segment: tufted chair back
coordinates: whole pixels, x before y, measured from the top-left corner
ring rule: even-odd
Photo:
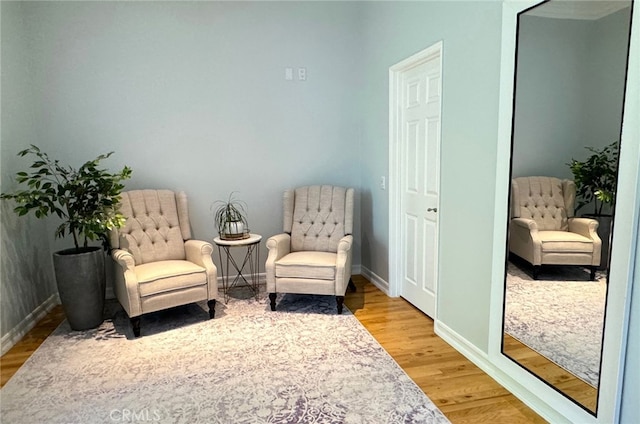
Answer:
[[[291,251],[316,251],[337,252],[340,239],[346,235],[353,234],[353,215],[354,189],[326,185],[316,185],[297,188],[293,190],[287,190],[284,195],[284,232],[291,234]]]
[[[165,260],[184,260],[186,256],[185,252],[184,241],[191,238],[190,225],[188,215],[187,198],[184,192],[177,193],[167,190],[135,190],[122,193],[119,210],[126,217],[126,223],[122,228],[110,231],[110,242],[112,248],[119,248],[129,252],[133,255],[136,265]]]
[[[524,218],[533,219],[540,230],[568,231],[568,218],[573,217],[576,192],[575,183],[571,180],[548,177],[534,176],[536,177],[521,177],[512,179],[512,208],[511,212],[512,218]]]

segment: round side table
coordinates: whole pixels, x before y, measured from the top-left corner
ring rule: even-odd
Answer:
[[[258,301],[259,289],[258,285],[259,281],[258,270],[259,272],[259,245],[262,238],[261,235],[251,233],[249,238],[237,240],[224,240],[217,236],[213,241],[217,245],[220,259],[221,274],[225,304],[229,302],[229,290],[240,285],[243,281],[253,292],[256,299]],[[241,264],[237,262],[231,253],[231,248],[246,248],[245,256]],[[237,273],[230,283],[230,264]],[[249,281],[243,272],[248,265],[249,276]],[[225,260],[223,262],[223,251]]]

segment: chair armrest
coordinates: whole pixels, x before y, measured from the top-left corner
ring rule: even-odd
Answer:
[[[208,286],[208,300],[212,300],[218,298],[218,291],[217,268],[212,260],[213,246],[211,243],[199,240],[187,240],[185,243],[186,260],[202,267],[206,270]]]
[[[133,255],[127,251],[120,249],[114,249],[111,251],[111,255],[118,265],[122,267],[124,271],[133,270],[135,266],[135,261]]]
[[[211,261],[211,256],[213,252],[213,248],[212,244],[204,241],[196,240],[185,240],[185,246],[186,260],[196,264],[203,267],[206,267],[207,258]]]
[[[540,265],[542,258],[542,243],[540,239],[537,225],[534,220],[526,218],[514,218],[510,220],[509,233],[509,250],[519,256],[525,259],[534,265]]]
[[[340,239],[338,246],[338,255],[350,251],[351,248],[353,243],[353,236],[351,235],[347,235]]]
[[[579,234],[592,240],[593,244],[592,266],[599,266],[601,262],[602,241],[597,232],[600,223],[597,220],[589,218],[570,218],[568,221],[569,227],[569,231],[575,233]]]
[[[275,278],[275,262],[291,252],[291,236],[288,234],[283,233],[283,234],[274,235],[267,240],[266,246],[269,251],[265,266],[267,293],[275,293],[276,289]]]
[[[288,234],[285,233],[281,234],[275,235],[267,239],[266,246],[269,251],[267,262],[271,259],[275,262],[277,260],[290,253],[291,252],[290,248],[291,236]]]
[[[593,240],[601,240],[597,234],[597,229],[599,225],[598,221],[594,219],[586,218],[571,218],[568,220],[569,230],[571,232],[576,233]]]
[[[336,295],[343,296],[345,294],[351,274],[352,251],[353,239],[352,234],[342,237],[338,244],[336,264]]]
[[[114,281],[114,291],[118,300],[125,310],[130,318],[138,316],[142,314],[142,309],[138,289],[138,281],[135,272],[135,261],[133,255],[126,250],[118,249],[113,249],[110,254],[117,265],[114,269],[115,276]]]
[[[537,225],[535,221],[531,219],[525,218],[514,218],[511,220],[511,224],[520,228],[529,230],[530,231],[538,231]]]

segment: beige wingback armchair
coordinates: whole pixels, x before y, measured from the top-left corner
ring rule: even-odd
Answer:
[[[283,200],[284,212],[284,233],[268,238],[266,245],[269,251],[266,263],[266,282],[270,300],[271,311],[276,309],[276,293],[318,294],[336,296],[338,314],[342,313],[345,292],[348,286],[355,290],[351,277],[354,189],[325,185],[314,185],[285,191]]]
[[[112,256],[116,263],[114,267],[115,277],[114,287],[116,296],[130,318],[135,337],[140,336],[140,318],[142,314],[199,301],[208,300],[209,317],[213,319],[215,312],[215,302],[218,294],[217,279],[217,270],[211,259],[212,245],[208,242],[192,240],[188,212],[187,197],[184,192],[177,193],[167,190],[135,190],[123,192],[119,209],[126,219],[126,223],[122,228],[109,232]]]
[[[574,217],[574,205],[576,193],[575,183],[570,180],[548,177],[537,176],[533,177],[521,177],[512,179],[511,222],[509,229],[509,251],[533,265],[533,278],[537,279],[542,265],[577,265],[589,267],[591,271],[591,280],[595,279],[595,272],[600,262],[602,241],[597,234],[598,221],[591,219]]]

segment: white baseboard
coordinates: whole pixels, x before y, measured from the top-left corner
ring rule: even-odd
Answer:
[[[258,285],[262,285],[266,284],[266,273],[257,273],[258,281]],[[221,290],[223,286],[222,276],[218,272],[218,278],[217,276],[219,290]],[[229,285],[233,282],[237,276],[237,274],[228,276]],[[251,281],[251,275],[243,272],[243,276],[249,281]],[[245,281],[239,281],[236,286],[240,287],[248,285],[243,282]]]
[[[449,327],[438,320],[434,320],[434,332],[468,359],[481,368],[491,367],[492,365],[485,353]]]
[[[389,283],[369,269],[364,266],[360,266],[361,270],[360,274],[362,275],[387,295],[389,295]]]
[[[0,341],[1,356],[7,352],[20,340],[43,318],[57,305],[61,303],[57,293],[52,295],[40,305],[32,312],[25,317],[21,322],[4,335]]]

